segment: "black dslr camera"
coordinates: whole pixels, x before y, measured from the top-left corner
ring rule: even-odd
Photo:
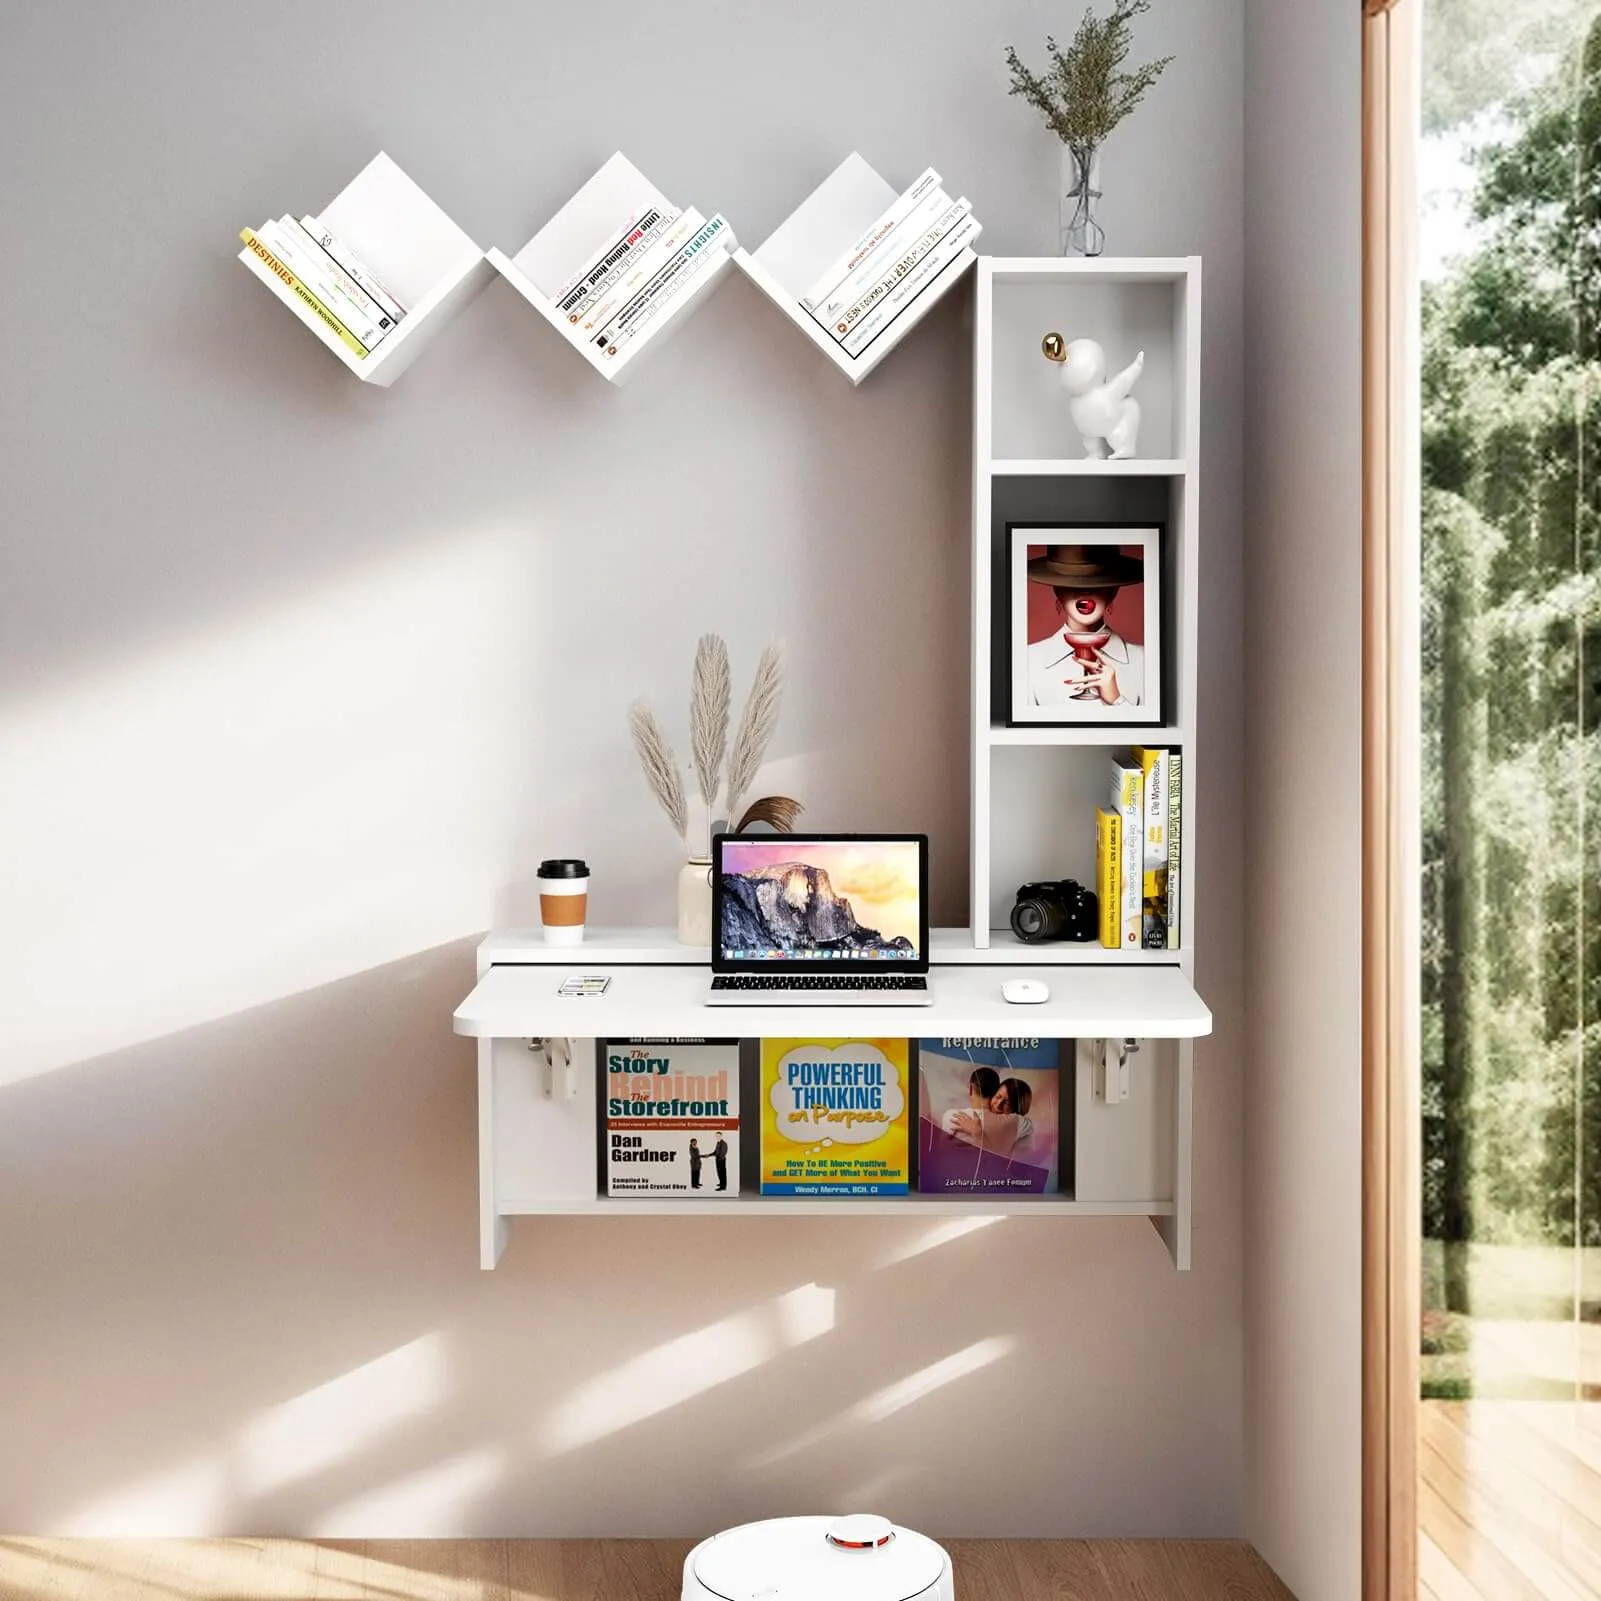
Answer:
[[[1056,940],[1093,941],[1099,938],[1098,898],[1094,892],[1071,880],[1029,883],[1020,887],[1010,914],[1011,929],[1022,942],[1033,944]]]

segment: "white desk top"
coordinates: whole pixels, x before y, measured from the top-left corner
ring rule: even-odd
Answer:
[[[572,1037],[576,1038],[695,1037],[1034,1036],[1048,1038],[1191,1038],[1211,1033],[1212,1016],[1181,968],[1165,965],[1066,967],[1007,965],[1004,972],[970,963],[935,967],[930,977],[935,1004],[923,1007],[710,1007],[704,1003],[709,974],[705,965],[663,961],[651,965],[607,962],[596,948],[577,947],[562,960],[492,965],[453,1016],[457,1034],[483,1038]],[[1000,991],[1003,976],[1034,977],[1048,984],[1051,999],[1041,1005],[1014,1005],[1003,1001]],[[571,997],[556,993],[564,977],[580,973],[611,973],[612,985],[603,997]]]
[[[660,928],[590,928],[579,947],[560,947],[547,944],[539,928],[492,931],[477,948],[479,974],[500,964],[539,964],[569,967],[575,962],[614,966],[667,964],[708,966],[710,949],[679,944],[672,929]],[[1129,951],[1073,942],[1027,945],[1008,930],[992,930],[988,949],[976,949],[967,928],[931,929],[930,954],[934,965],[964,964],[1012,967],[1071,966],[1188,967],[1188,953],[1175,950]]]

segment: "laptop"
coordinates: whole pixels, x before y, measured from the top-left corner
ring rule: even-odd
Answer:
[[[929,1004],[928,837],[921,835],[724,834],[713,839],[713,948],[709,1005],[872,1006]]]

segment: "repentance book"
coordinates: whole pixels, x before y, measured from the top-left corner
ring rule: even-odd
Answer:
[[[1029,1037],[971,1038],[951,1037],[919,1041],[919,1191],[926,1193],[965,1194],[1038,1194],[1056,1192],[1059,1182],[1059,1041]]]
[[[762,1040],[761,1193],[800,1196],[870,1196],[907,1194],[909,1187],[909,1139],[910,1047],[906,1039],[791,1039]]]
[[[607,1194],[614,1196],[697,1198],[736,1198],[739,1192],[739,1041],[622,1040],[604,1045]]]

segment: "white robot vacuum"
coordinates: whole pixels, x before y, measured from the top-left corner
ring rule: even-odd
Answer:
[[[948,1554],[932,1540],[871,1514],[840,1517],[797,1517],[768,1520],[736,1527],[701,1542],[685,1558],[682,1601],[955,1601],[952,1569]]]

